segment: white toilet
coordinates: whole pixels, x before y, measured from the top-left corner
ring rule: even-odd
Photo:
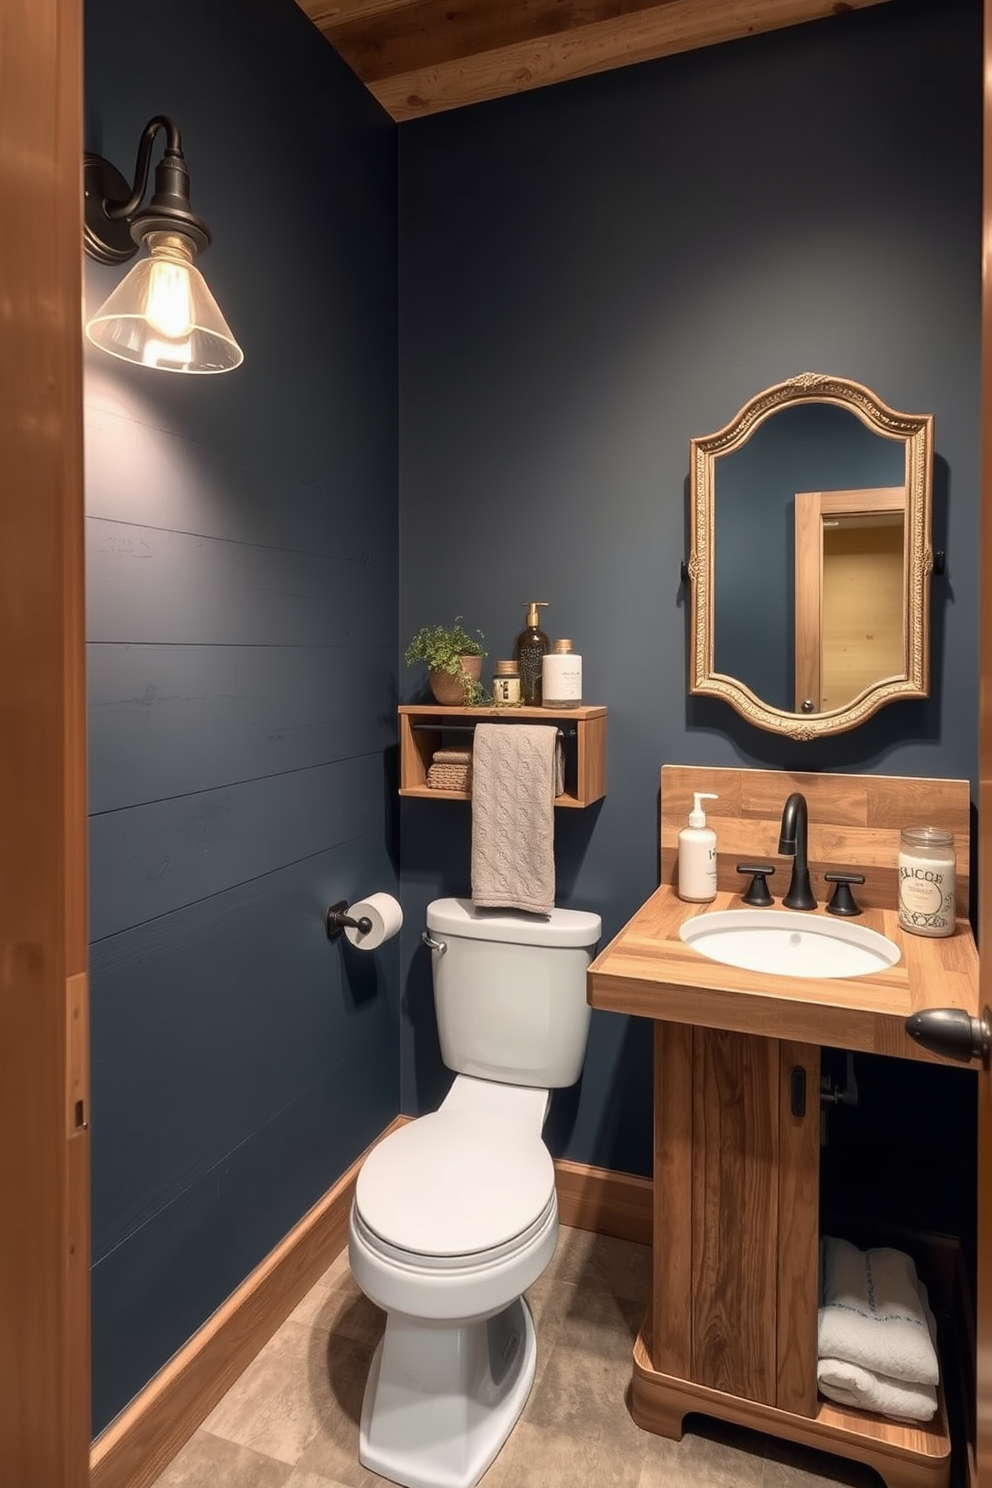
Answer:
[[[397,1130],[370,1153],[359,1173],[348,1236],[351,1270],[364,1293],[388,1314],[384,1336],[371,1362],[360,1427],[360,1461],[369,1469],[408,1488],[472,1488],[490,1466],[519,1416],[533,1383],[536,1358],[535,1330],[523,1293],[543,1272],[555,1251],[558,1223],[552,1159],[541,1137],[552,1088],[574,1085],[582,1068],[589,1023],[585,973],[600,935],[601,919],[594,913],[555,909],[548,919],[474,908],[470,900],[449,898],[429,904],[424,941],[431,946],[436,1011],[443,1059],[457,1077],[439,1109]]]

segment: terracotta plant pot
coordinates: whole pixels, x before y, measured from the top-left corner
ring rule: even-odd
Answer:
[[[465,679],[475,682],[480,681],[483,657],[476,655],[466,655],[459,658],[462,671],[452,674],[440,669],[429,671],[429,683],[433,697],[439,704],[459,706],[466,702],[466,694]]]

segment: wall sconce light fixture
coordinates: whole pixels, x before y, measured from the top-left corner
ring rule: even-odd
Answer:
[[[128,273],[85,327],[92,343],[113,356],[163,370],[187,373],[217,373],[232,370],[243,362],[243,354],[193,259],[212,242],[206,224],[190,209],[189,182],[178,125],[167,115],[157,115],[145,126],[139,143],[133,187],[103,156],[87,153],[84,160],[84,247],[91,257],[104,264],[123,264],[146,245],[149,251]],[[167,131],[166,149],[155,173],[155,191],[147,206],[139,210],[147,185],[152,144],[159,129]]]

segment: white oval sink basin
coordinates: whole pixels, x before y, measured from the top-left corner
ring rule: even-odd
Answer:
[[[741,909],[698,914],[680,926],[680,938],[705,957],[724,964],[763,973],[804,978],[831,978],[862,977],[895,964],[901,958],[899,949],[891,940],[867,927],[806,912],[785,910]]]

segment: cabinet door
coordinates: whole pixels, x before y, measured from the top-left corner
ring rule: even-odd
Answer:
[[[819,1050],[732,1032],[656,1024],[655,1283],[652,1337],[655,1369],[740,1397],[812,1416],[816,1410],[815,1337],[818,1267]]]
[[[819,1297],[819,1154],[820,1132],[820,1047],[782,1041],[778,1045],[780,1066],[777,1312],[777,1366],[776,1403],[779,1408],[810,1417],[816,1414],[817,1309]],[[799,1084],[804,1087],[805,1103],[797,1101]]]

